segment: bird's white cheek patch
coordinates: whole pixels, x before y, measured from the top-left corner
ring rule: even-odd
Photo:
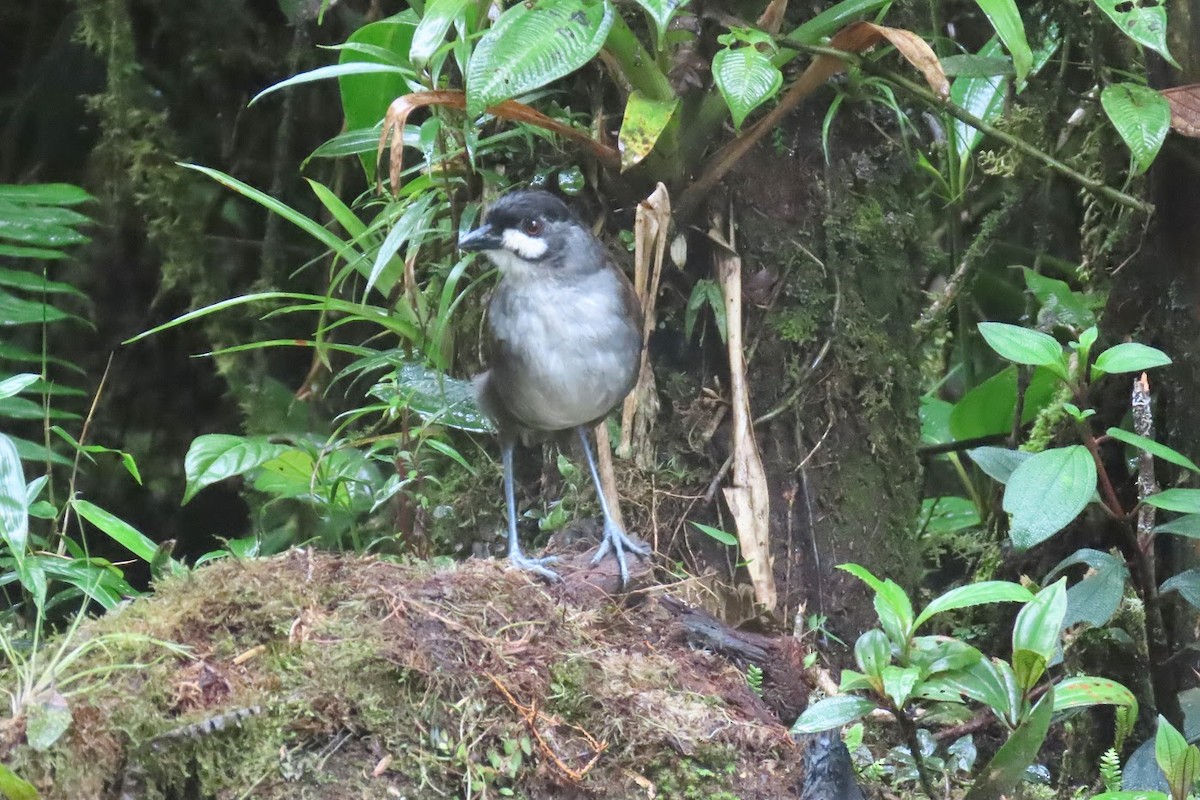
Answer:
[[[543,257],[548,249],[545,241],[533,238],[517,230],[509,229],[502,234],[502,240],[504,247],[527,260],[537,260]]]

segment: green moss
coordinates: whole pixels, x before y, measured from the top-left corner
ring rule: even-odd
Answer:
[[[638,610],[598,607],[593,597],[581,605],[493,562],[472,561],[449,570],[295,552],[264,561],[223,561],[163,582],[155,595],[84,628],[81,637],[121,630],[186,644],[193,658],[166,658],[144,645],[111,648],[94,658],[145,666],[94,683],[72,701],[74,724],[70,733],[44,753],[0,742],[0,755],[17,773],[37,783],[47,800],[100,798],[110,786],[130,786],[133,796],[152,798],[336,798],[383,795],[489,797],[502,788],[517,796],[543,796],[579,781],[597,797],[629,797],[634,775],[663,775],[662,797],[726,797],[735,775],[747,775],[766,757],[782,765],[770,783],[740,794],[746,800],[779,797],[799,766],[781,725],[773,727],[725,701],[745,679],[721,660],[696,661],[684,646],[661,639],[647,652],[648,630],[665,630],[649,603]],[[691,686],[711,687],[713,694],[699,694]]]

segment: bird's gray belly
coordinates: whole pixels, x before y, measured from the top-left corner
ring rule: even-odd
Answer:
[[[633,387],[640,362],[640,333],[625,319],[595,305],[608,300],[602,296],[563,298],[560,294],[548,303],[529,304],[508,314],[508,309],[493,304],[491,321],[499,352],[492,365],[491,385],[508,414],[528,428],[549,431],[566,429],[597,420],[611,411]]]

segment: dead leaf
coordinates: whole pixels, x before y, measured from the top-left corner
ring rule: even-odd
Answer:
[[[857,53],[869,50],[884,40],[892,44],[909,63],[921,72],[932,91],[943,99],[949,97],[950,87],[949,82],[934,51],[922,38],[908,30],[877,25],[867,22],[857,22],[842,29],[831,39],[830,46],[835,49]],[[837,72],[844,68],[844,64],[831,56],[822,56],[818,59],[829,59],[837,63]]]
[[[773,35],[779,33],[787,8],[788,0],[771,0],[767,7],[760,16],[757,21],[757,27]]]
[[[385,116],[376,156],[377,163],[382,157],[384,149],[390,145],[389,172],[393,193],[400,189],[400,176],[403,170],[403,136],[408,116],[419,107],[440,106],[458,109],[466,109],[465,93],[459,90],[441,90],[411,93],[400,97],[392,102]],[[527,105],[513,100],[508,100],[488,108],[488,113],[500,118],[529,124],[549,130],[581,145],[609,168],[617,169],[620,165],[620,154],[613,148],[596,141],[584,133],[538,112]]]
[[[1200,84],[1192,84],[1159,91],[1168,100],[1171,111],[1171,127],[1179,133],[1186,136],[1200,138]]]
[[[621,154],[621,171],[623,172],[640,162],[652,151],[660,136],[671,121],[680,102],[678,98],[666,101],[657,101],[648,98],[639,91],[634,91],[629,95],[618,139],[618,148]]]
[[[616,451],[622,457],[634,456],[639,466],[653,466],[654,458],[650,440],[650,433],[658,411],[658,399],[652,371],[649,364],[648,342],[656,324],[656,303],[671,221],[671,202],[666,186],[660,182],[651,194],[639,204],[636,211],[634,231],[635,247],[633,284],[643,311],[643,344],[638,381],[634,389],[625,399],[622,409],[621,440]]]
[[[751,415],[742,333],[742,291],[741,280],[742,262],[736,251],[731,229],[728,240],[723,240],[720,231],[713,229],[709,237],[722,242],[722,246],[714,250],[719,281],[724,296],[727,325],[727,342],[730,372],[730,405],[732,416],[732,484],[722,490],[734,519],[742,558],[746,563],[757,602],[768,612],[774,609],[777,599],[769,541],[769,491],[765,472],[755,438]]]

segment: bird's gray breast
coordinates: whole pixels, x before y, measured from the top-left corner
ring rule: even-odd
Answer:
[[[528,428],[550,431],[566,429],[600,419],[619,403],[635,384],[640,360],[641,334],[623,306],[620,276],[607,268],[585,276],[573,275],[568,281],[542,275],[538,280],[502,280],[487,311],[493,340],[490,386],[506,412]]]

